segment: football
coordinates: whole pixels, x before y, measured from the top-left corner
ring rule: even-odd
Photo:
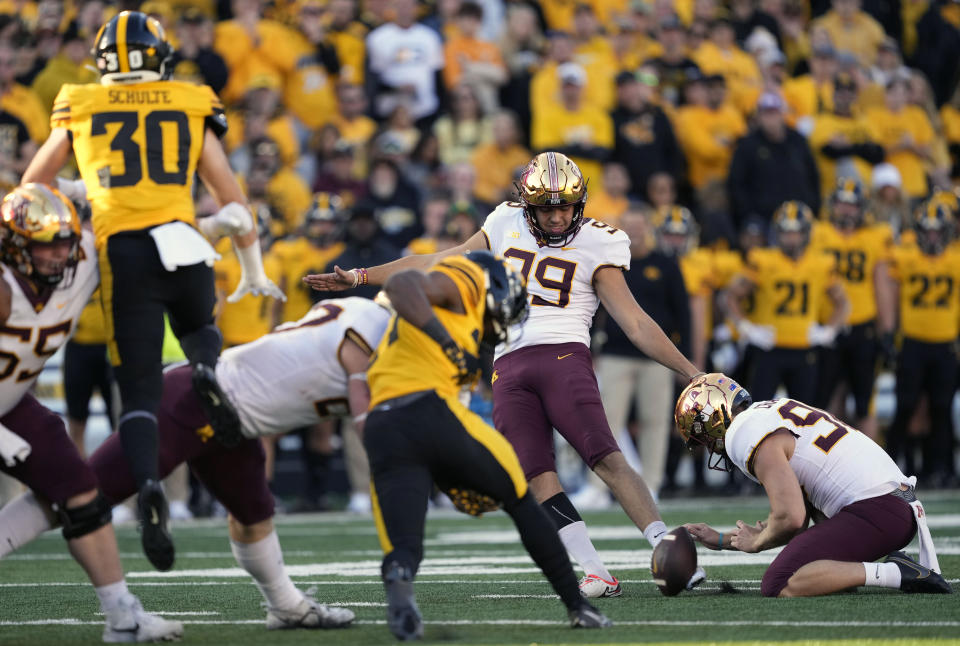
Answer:
[[[651,561],[651,571],[654,582],[665,596],[674,596],[683,590],[697,568],[697,555],[695,543],[687,530],[682,526],[668,533],[654,549]]]

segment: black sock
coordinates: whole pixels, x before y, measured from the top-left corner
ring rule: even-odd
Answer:
[[[520,534],[524,546],[534,561],[539,566],[566,607],[571,610],[580,607],[583,602],[576,577],[572,568],[569,558],[556,530],[549,521],[544,511],[550,501],[555,500],[557,496],[545,501],[540,509],[529,492],[513,506],[504,509],[512,518]],[[569,508],[574,509],[564,494],[557,494],[564,498]],[[573,510],[578,520],[580,516]]]
[[[557,530],[575,522],[582,521],[581,517],[564,492],[561,492],[541,503],[541,505],[553,522]]]
[[[187,334],[179,339],[181,347],[191,364],[201,363],[212,368],[216,365],[222,346],[222,336],[219,330],[213,325],[207,325]]]
[[[132,411],[121,417],[118,430],[122,447],[138,489],[148,480],[158,481],[158,431],[156,417],[151,413],[144,411]]]

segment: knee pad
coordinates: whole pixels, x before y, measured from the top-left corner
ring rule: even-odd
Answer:
[[[69,540],[82,537],[95,531],[111,522],[111,505],[99,490],[96,497],[88,503],[77,507],[69,508],[58,505],[57,514],[62,524],[62,533],[65,539]]]

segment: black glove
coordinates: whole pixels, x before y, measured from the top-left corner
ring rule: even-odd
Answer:
[[[878,338],[878,349],[882,366],[892,371],[896,367],[897,351],[894,335],[891,331],[887,333],[881,333]]]
[[[454,364],[457,369],[457,376],[456,383],[459,385],[466,385],[471,383],[479,377],[481,369],[480,361],[477,357],[467,352],[451,339],[442,343],[441,347],[448,359]]]

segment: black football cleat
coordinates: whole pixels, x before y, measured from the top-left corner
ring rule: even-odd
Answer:
[[[948,582],[939,574],[925,567],[912,559],[903,552],[898,551],[890,554],[885,561],[896,563],[901,573],[900,590],[907,593],[949,594],[953,592]]]
[[[589,603],[583,602],[580,606],[568,612],[571,628],[607,628],[613,625],[610,619]]]
[[[162,489],[159,483],[149,479],[141,488],[138,495],[137,506],[140,522],[141,541],[144,553],[152,565],[159,571],[167,571],[173,567],[175,551],[172,539],[167,527],[168,519],[168,506]]]
[[[409,641],[422,638],[424,632],[422,617],[415,600],[413,585],[413,572],[394,561],[387,568],[386,572],[383,576],[387,599],[387,621],[389,629],[396,638],[401,641]]]
[[[241,432],[241,423],[236,409],[219,385],[214,370],[205,364],[198,363],[193,366],[192,382],[206,416],[214,433],[213,437],[222,445],[229,448],[237,446],[244,438]]]

